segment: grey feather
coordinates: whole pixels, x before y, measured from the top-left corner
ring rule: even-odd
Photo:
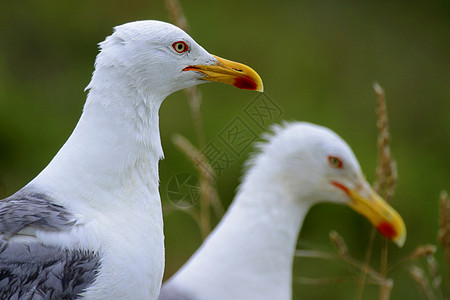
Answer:
[[[0,229],[3,239],[0,239],[0,299],[35,300],[77,299],[82,292],[94,282],[100,266],[100,258],[98,254],[91,251],[79,250],[71,250],[45,246],[37,242],[24,243],[7,239],[12,237],[25,228],[34,228],[43,230],[58,231],[68,230],[76,224],[76,219],[62,206],[54,203],[50,195],[29,187],[26,187],[15,194],[0,201]]]
[[[99,255],[91,251],[62,249],[54,247],[48,247],[38,243],[33,243],[29,244],[0,240],[0,299],[31,299],[35,300],[77,299],[82,292],[94,282],[100,267],[100,259]]]
[[[3,235],[3,238],[7,239],[26,227],[31,227],[48,230],[67,230],[75,224],[75,220],[65,208],[52,202],[50,196],[44,193],[37,192],[29,188],[24,188],[15,194],[0,201],[0,231]]]

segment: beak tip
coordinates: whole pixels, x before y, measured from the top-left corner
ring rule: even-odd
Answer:
[[[257,72],[250,67],[243,64],[232,61],[218,57],[219,56],[212,55],[216,62],[217,63],[207,66],[196,66],[201,69],[203,68],[208,70],[200,70],[207,76],[201,79],[212,81],[215,81],[230,84],[240,89],[253,90],[251,91],[263,92],[264,90],[263,83],[261,78]]]
[[[394,242],[397,246],[401,247],[404,245],[406,238],[406,228],[403,220],[399,214],[383,199],[374,191],[370,187],[369,190],[364,193],[370,196],[362,196],[361,191],[350,189],[348,189],[348,194],[353,201],[349,205],[359,213],[366,217],[377,229],[383,236]]]
[[[400,236],[394,240],[393,240],[396,245],[401,248],[404,246],[406,238],[406,235],[404,234]]]
[[[261,83],[257,83],[256,87],[250,88],[247,89],[249,90],[255,91],[257,92],[264,93],[264,88],[262,84],[262,81]],[[240,88],[239,86],[238,88]],[[245,87],[244,89],[246,89]]]
[[[388,222],[388,221],[380,223],[376,227],[381,234],[387,238],[393,241],[397,246],[401,247],[404,245],[406,238],[406,230],[403,221],[400,216],[396,215],[395,221],[393,223],[392,221]]]
[[[256,91],[261,92],[263,92],[263,85],[261,79],[257,76],[252,77],[248,76],[245,76],[241,77],[236,77],[233,84],[236,87],[240,89],[244,89]]]

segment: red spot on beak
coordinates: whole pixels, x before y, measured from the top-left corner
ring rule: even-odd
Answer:
[[[342,190],[348,195],[350,195],[350,193],[349,189],[345,186],[337,182],[333,181],[330,183]]]
[[[381,223],[377,226],[378,231],[384,236],[390,239],[392,239],[397,236],[397,232],[395,228],[390,224],[385,222]]]
[[[255,90],[256,90],[257,86],[257,84],[252,78],[248,76],[243,76],[245,77],[237,77],[233,85],[240,89]]]

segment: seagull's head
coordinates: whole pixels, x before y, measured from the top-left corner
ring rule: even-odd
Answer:
[[[264,152],[270,153],[267,157],[272,157],[276,160],[270,163],[280,166],[274,169],[283,184],[290,192],[296,196],[297,201],[307,201],[311,204],[324,201],[329,201],[347,205],[366,218],[384,235],[400,246],[404,244],[406,236],[406,230],[403,220],[397,212],[371,188],[364,176],[355,155],[345,141],[332,131],[326,128],[308,123],[292,123],[284,126],[275,128],[275,134],[265,148]]]
[[[178,90],[211,81],[220,82],[233,85],[239,88],[259,91],[263,90],[262,81],[258,74],[250,67],[215,56],[209,53],[192,39],[189,35],[179,28],[171,24],[159,21],[136,21],[115,27],[114,33],[100,44],[101,50],[96,62],[96,73],[100,69],[109,70],[113,69],[122,78],[128,78],[128,84],[145,93],[149,91],[166,96]]]

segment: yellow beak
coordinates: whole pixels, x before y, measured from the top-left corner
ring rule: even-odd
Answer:
[[[356,190],[349,189],[340,183],[332,182],[335,186],[342,189],[351,199],[349,206],[357,212],[364,216],[377,228],[380,233],[394,242],[400,247],[404,245],[406,237],[406,228],[403,220],[397,212],[367,184],[365,188],[360,188]]]
[[[241,89],[255,90],[256,91],[263,92],[263,84],[259,75],[251,68],[243,64],[224,59],[213,55],[218,60],[218,64],[214,65],[197,65],[184,68],[183,71],[197,71],[203,73],[205,77],[200,78],[204,80],[220,82],[233,85]]]

